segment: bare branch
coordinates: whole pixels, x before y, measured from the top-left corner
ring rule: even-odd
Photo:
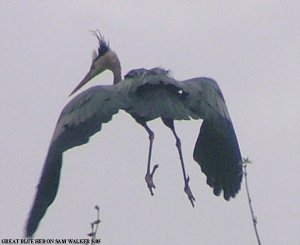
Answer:
[[[86,235],[91,239],[90,245],[91,243],[91,245],[95,245],[95,244],[97,240],[96,238],[99,225],[101,222],[100,217],[99,219],[100,215],[100,210],[99,206],[95,205],[94,209],[95,208],[97,212],[97,219],[90,224],[91,226],[91,232]]]
[[[251,214],[253,225],[257,241],[259,245],[261,245],[261,243],[257,227],[257,217],[255,216],[252,204],[252,200],[251,200],[249,188],[248,184],[248,180],[247,165],[251,163],[251,162],[248,158],[244,158],[243,161],[243,173],[245,177],[245,184],[247,195],[249,206]]]

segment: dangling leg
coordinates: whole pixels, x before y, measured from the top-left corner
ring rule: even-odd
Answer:
[[[149,136],[149,144],[148,159],[146,175],[145,176],[145,180],[149,189],[151,195],[154,195],[153,190],[151,190],[156,188],[153,181],[153,176],[155,172],[158,167],[158,164],[154,165],[152,171],[150,171],[151,160],[152,148],[154,137],[154,132],[147,126],[146,122],[139,122],[146,130]]]
[[[171,129],[176,140],[176,147],[177,147],[180,159],[182,170],[184,181],[184,190],[188,197],[193,207],[194,207],[194,203],[195,199],[189,186],[190,177],[186,175],[186,173],[183,158],[181,147],[181,143],[180,139],[177,135],[175,130],[174,123],[173,119],[162,118],[162,120],[166,126],[170,128]]]

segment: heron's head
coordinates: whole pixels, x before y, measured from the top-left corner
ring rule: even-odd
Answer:
[[[97,38],[99,42],[99,46],[95,51],[94,49],[92,63],[90,69],[83,79],[71,93],[70,95],[74,94],[76,92],[93,78],[99,74],[106,70],[109,70],[113,72],[114,78],[114,83],[118,83],[121,79],[121,71],[120,62],[115,52],[110,49],[109,45],[105,40],[103,36],[101,35],[99,31],[94,32],[94,33]]]

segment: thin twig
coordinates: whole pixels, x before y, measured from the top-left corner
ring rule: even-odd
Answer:
[[[97,233],[100,222],[101,222],[100,217],[99,210],[100,210],[99,206],[95,205],[95,208],[97,212],[97,219],[93,222],[91,223],[91,227],[92,231],[86,236],[91,237],[91,244],[94,245],[96,242],[97,241],[96,238]],[[101,241],[100,238],[99,241]]]
[[[259,245],[261,245],[261,243],[257,227],[257,218],[254,213],[254,211],[252,205],[252,200],[251,200],[249,188],[248,183],[248,176],[247,169],[246,169],[248,164],[252,162],[247,158],[246,158],[244,159],[243,160],[243,173],[245,177],[245,184],[247,195],[249,206],[251,214],[253,225],[257,241]]]

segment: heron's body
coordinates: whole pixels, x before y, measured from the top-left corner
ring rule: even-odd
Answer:
[[[93,87],[81,93],[71,100],[64,108],[58,120],[47,155],[34,203],[28,221],[26,231],[26,236],[32,236],[44,214],[55,198],[58,189],[63,153],[69,149],[87,143],[90,136],[101,130],[102,124],[110,121],[119,110],[123,110],[127,112],[148,131],[150,142],[146,180],[151,193],[154,186],[152,179],[156,166],[150,174],[150,166],[153,137],[153,133],[146,124],[148,121],[158,118],[162,118],[163,123],[171,129],[176,139],[176,144],[180,157],[185,183],[185,190],[191,202],[195,200],[188,186],[189,178],[185,172],[179,138],[175,131],[173,120],[204,119],[195,145],[193,156],[207,177],[207,184],[214,189],[214,194],[218,195],[223,191],[224,198],[228,200],[239,191],[242,178],[241,156],[236,136],[221,90],[214,80],[207,78],[196,78],[183,81],[178,81],[169,76],[168,72],[160,68],[156,68],[149,70],[143,68],[130,71],[122,81],[120,77],[120,68],[118,64],[109,68],[114,74],[114,85],[98,86]],[[94,60],[90,71],[75,91],[97,74],[104,70],[101,66],[100,72],[91,74],[92,68],[99,57]],[[99,53],[103,41],[99,38],[100,44]]]

